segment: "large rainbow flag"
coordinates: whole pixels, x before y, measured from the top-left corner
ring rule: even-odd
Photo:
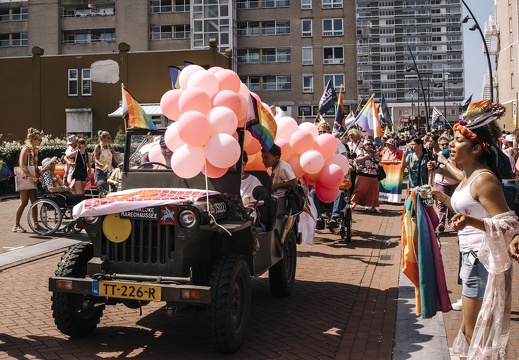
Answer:
[[[277,125],[273,116],[256,98],[250,95],[249,104],[249,109],[247,115],[246,128],[251,134],[255,138],[259,141],[264,151],[269,151],[273,146],[277,130]]]
[[[378,114],[378,105],[376,105],[374,99],[374,95],[372,95],[357,116],[355,123],[359,126],[371,136],[376,139],[382,136],[382,131]]]
[[[122,91],[122,104],[123,114],[122,116],[125,120],[129,128],[140,128],[152,130],[157,130],[156,126],[150,118],[144,111],[140,105],[124,87],[124,85],[121,85]]]

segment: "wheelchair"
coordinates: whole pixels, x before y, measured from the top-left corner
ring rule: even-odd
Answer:
[[[332,226],[330,222],[332,215],[333,203],[326,203],[320,202],[321,208],[321,214],[318,214],[317,225],[322,228],[326,228],[333,234],[341,236],[341,240],[348,242],[351,242],[352,230],[352,212],[350,198],[350,188],[342,190],[344,191],[344,205],[340,212],[339,218],[337,218],[336,226]]]
[[[68,236],[81,231],[82,229],[72,217],[72,211],[73,207],[77,202],[73,204],[67,202],[67,198],[61,194],[55,194],[45,193],[42,197],[33,203],[28,210],[27,219],[29,226],[36,234],[44,236],[49,236],[61,229]]]

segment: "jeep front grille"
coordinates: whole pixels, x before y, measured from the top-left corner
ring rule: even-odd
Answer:
[[[142,220],[130,220],[132,227],[131,235],[127,240],[121,243],[114,243],[110,241],[103,236],[102,255],[107,257],[111,262],[137,263],[140,264],[165,264],[168,259],[173,258],[174,248],[174,226],[168,225],[159,225],[156,221]]]

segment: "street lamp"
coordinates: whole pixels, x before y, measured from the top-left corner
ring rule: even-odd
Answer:
[[[471,19],[475,22],[468,30],[473,31],[478,30],[485,48],[486,55],[487,59],[487,63],[490,81],[490,99],[493,104],[494,94],[492,68],[488,46],[483,33],[479,24],[473,14],[471,10],[467,5],[464,0],[462,0],[463,5],[464,5],[470,14],[470,15],[465,16],[461,22],[462,24],[466,23]]]
[[[429,110],[427,104],[427,100],[426,98],[421,76],[416,63],[415,60],[414,56],[408,43],[408,49],[411,55],[414,66],[412,67],[408,67],[406,68],[406,72],[415,71],[417,74],[422,92],[422,94],[424,101],[426,112],[426,123],[425,121],[426,132],[430,132],[429,123]],[[418,121],[418,132],[419,130],[419,119]]]
[[[414,88],[407,93],[411,94],[412,98],[411,109],[411,117],[414,121],[414,95],[416,92],[417,91],[416,88]]]

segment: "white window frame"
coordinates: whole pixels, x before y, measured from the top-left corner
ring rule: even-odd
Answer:
[[[311,10],[312,8],[312,0],[301,0],[301,10]]]
[[[322,22],[322,36],[325,37],[340,36],[344,36],[344,19],[342,18],[332,18],[330,19],[323,19]],[[332,30],[324,30],[328,22]],[[334,28],[339,24],[340,24],[340,29],[338,29]]]
[[[342,46],[327,46],[323,47],[323,64],[344,64],[344,47]],[[342,50],[342,58],[336,57],[336,49],[338,49]],[[330,58],[326,58],[325,54],[326,50],[331,50],[331,54],[333,56]]]
[[[305,93],[312,93],[314,92],[313,87],[313,75],[311,74],[303,74],[302,77],[302,92]],[[309,85],[307,85],[305,84],[305,80],[307,80],[309,81]]]
[[[322,83],[327,84],[330,79],[331,79],[334,86],[335,92],[339,92],[341,83],[342,84],[344,88],[346,86],[345,79],[345,75],[343,74],[324,74],[323,78],[324,82]]]
[[[79,82],[78,69],[68,69],[68,96],[75,97],[79,96]],[[71,91],[72,84],[75,84],[75,92]]]
[[[177,25],[173,25],[173,30],[172,28],[173,34],[173,39],[179,40],[190,39],[190,33],[191,33],[189,24],[175,24]]]
[[[322,9],[332,9],[343,8],[343,0],[322,0]]]
[[[313,65],[313,47],[302,47],[302,65]],[[305,53],[306,51],[306,55]]]
[[[81,95],[84,96],[92,96],[92,88],[91,69],[89,68],[85,68],[81,69]]]
[[[313,26],[312,19],[302,19],[301,21],[301,25],[302,37],[312,37],[313,30]],[[310,30],[306,30],[305,32],[305,24],[308,23],[310,28]]]

